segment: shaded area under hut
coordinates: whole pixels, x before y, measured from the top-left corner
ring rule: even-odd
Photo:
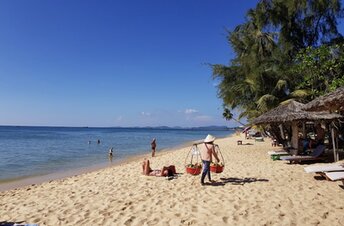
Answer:
[[[333,113],[325,112],[319,111],[321,112],[307,111],[303,110],[305,105],[301,103],[291,100],[263,114],[252,121],[252,124],[259,125],[267,125],[268,130],[274,137],[278,142],[283,144],[284,147],[289,147],[302,152],[303,146],[302,141],[308,139],[315,138],[316,135],[314,126],[316,122],[318,125],[321,121],[324,126],[327,130],[329,123],[330,123],[344,117],[342,115]]]
[[[303,110],[310,111],[322,111],[335,112],[339,114],[344,115],[344,87],[339,87],[334,91],[319,97],[304,105]],[[339,159],[339,153],[335,149],[340,147],[340,145],[344,146],[344,121],[339,120],[337,121],[332,121],[330,126],[331,128],[331,135],[334,153],[334,157],[335,161]]]

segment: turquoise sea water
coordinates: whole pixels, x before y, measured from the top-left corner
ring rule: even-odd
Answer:
[[[203,130],[179,129],[159,129],[137,128],[82,128],[60,127],[26,127],[0,126],[0,182],[5,181],[40,175],[44,175],[93,166],[109,162],[107,154],[110,147],[114,147],[114,162],[136,155],[150,153],[150,142],[154,137],[157,138],[157,152],[162,149],[171,148],[189,142],[202,139],[209,133],[217,137],[221,137],[228,136],[234,132],[230,130],[215,130],[211,131]],[[101,144],[96,144],[99,138]]]

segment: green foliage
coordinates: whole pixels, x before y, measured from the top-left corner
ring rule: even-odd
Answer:
[[[324,45],[317,47],[308,47],[303,50],[299,52],[295,58],[295,63],[291,71],[292,73],[297,74],[299,78],[299,82],[296,88],[300,90],[304,90],[306,95],[303,96],[303,99],[310,100],[317,96],[322,95],[327,92],[335,90],[336,88],[344,85],[344,44],[335,44],[333,45]],[[299,90],[293,91],[295,92]]]
[[[290,96],[294,98],[299,100],[304,99],[305,99],[312,94],[311,93],[309,90],[304,90],[300,89],[298,90],[294,90],[291,94]]]
[[[242,123],[238,120],[234,118],[233,118],[233,114],[231,112],[228,108],[224,107],[223,117],[227,120],[230,121],[228,120],[232,120],[232,119],[239,123],[239,124],[244,125],[243,123]]]
[[[274,103],[277,99],[274,95],[266,94],[262,96],[257,100],[257,108],[262,111],[267,111],[269,110],[269,106],[273,105]]]
[[[332,48],[327,52],[322,49],[325,43],[340,42],[342,38],[337,29],[337,18],[341,18],[342,8],[339,0],[319,0],[315,1],[303,0],[261,0],[254,9],[248,10],[246,22],[237,26],[233,31],[229,31],[227,38],[235,54],[229,65],[222,65],[218,64],[212,65],[213,79],[219,79],[218,96],[223,99],[224,107],[224,118],[230,118],[225,109],[240,108],[241,112],[240,117],[253,118],[275,107],[282,102],[292,98],[303,101],[311,99],[338,86],[343,83],[343,62],[342,48]],[[322,50],[318,53],[312,53],[311,50]]]

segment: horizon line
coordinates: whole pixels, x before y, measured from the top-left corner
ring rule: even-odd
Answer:
[[[198,128],[212,128],[210,127],[219,128],[229,128],[227,129],[233,128],[237,128],[241,126],[239,126],[229,127],[224,125],[222,126],[213,125],[207,126],[190,126],[186,127],[178,126],[64,126],[44,125],[0,125],[0,127],[46,127],[65,128],[150,128],[161,129],[166,128],[175,129],[179,128],[183,129]]]

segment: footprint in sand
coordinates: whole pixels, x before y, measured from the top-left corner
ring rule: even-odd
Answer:
[[[133,221],[135,218],[136,217],[132,216],[124,222],[124,225],[131,225]]]

